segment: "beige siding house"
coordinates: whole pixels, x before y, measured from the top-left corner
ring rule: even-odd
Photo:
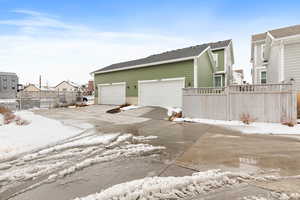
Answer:
[[[72,92],[76,92],[81,90],[81,88],[78,84],[68,81],[62,81],[62,82],[58,84],[55,88],[55,90],[60,91]]]
[[[252,38],[251,58],[252,66],[252,76],[254,84],[273,83],[281,83],[294,82],[296,89],[300,91],[300,25],[295,25],[297,26],[292,26],[268,31],[264,33],[253,35]]]
[[[23,91],[30,92],[37,92],[42,90],[33,84],[29,84],[26,86],[25,87]]]

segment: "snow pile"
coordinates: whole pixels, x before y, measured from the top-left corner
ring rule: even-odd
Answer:
[[[144,141],[148,141],[156,138],[152,136],[146,137],[136,137],[130,134],[126,134],[122,135],[117,134],[116,136],[117,138],[109,144],[98,148],[91,151],[90,152],[93,156],[82,161],[77,163],[70,167],[48,177],[49,181],[57,178],[57,177],[61,178],[67,175],[69,175],[77,171],[98,163],[108,162],[114,160],[118,160],[122,158],[145,156],[162,153],[160,152],[165,149],[165,147],[159,146],[154,146],[147,144],[132,144],[134,143]]]
[[[256,177],[252,175],[242,173],[224,172],[217,170],[210,170],[208,171],[200,172],[196,173],[191,176],[177,177],[148,177],[141,179],[119,184],[97,193],[85,197],[73,199],[76,200],[126,200],[145,199],[149,200],[166,199],[181,199],[199,196],[214,192],[218,190],[232,187],[255,180],[256,181],[273,181],[275,177],[263,176]],[[299,194],[293,194],[289,195],[280,193],[276,195],[282,197],[286,196],[296,200],[299,198]],[[244,197],[245,200],[259,200],[259,197],[252,196],[250,197]],[[276,177],[275,179],[277,180],[284,177]]]
[[[241,200],[300,200],[300,195],[299,193],[295,193],[289,194],[278,192],[271,192],[269,196],[268,197],[268,198],[261,196],[247,196],[242,198]]]
[[[0,160],[9,158],[17,154],[29,151],[66,138],[73,136],[82,132],[82,129],[67,126],[56,120],[51,119],[40,116],[33,113],[29,111],[22,111],[14,113],[23,119],[31,123],[25,126],[19,126],[14,123],[9,124],[4,126],[0,126]]]
[[[121,111],[124,111],[136,109],[141,107],[142,106],[131,105],[129,106],[128,106],[120,108]]]
[[[167,114],[169,117],[173,116],[173,115],[178,113],[182,113],[182,108],[167,107],[166,110],[167,108]]]
[[[245,124],[240,121],[235,121],[215,120],[209,119],[189,118],[177,118],[172,121],[179,122],[190,122],[207,124],[224,126],[224,127],[239,131],[243,133],[250,134],[300,134],[300,125],[296,125],[293,127],[286,126],[279,123],[272,123],[254,122],[248,125]]]
[[[24,181],[36,179],[42,176],[46,178],[32,187],[36,187],[44,183],[48,183],[72,174],[78,171],[95,164],[132,157],[136,157],[156,155],[162,152],[166,148],[159,146],[154,146],[142,143],[158,138],[154,136],[134,136],[130,134],[113,133],[109,134],[96,134],[92,131],[88,131],[75,137],[70,138],[57,145],[40,150],[23,156],[9,162],[0,164],[0,193],[10,188],[15,187]]]
[[[210,171],[196,173],[191,176],[177,177],[149,177],[142,179],[116,185],[103,191],[99,193],[93,194],[86,197],[81,198],[77,198],[74,200],[106,200],[110,199],[121,200],[146,199],[150,200],[163,199],[180,199],[189,197],[197,195],[206,194],[225,187],[231,187],[242,182],[248,177],[243,174],[240,174],[228,172],[222,172],[219,170],[208,170]]]
[[[14,170],[0,175],[0,187],[8,184],[13,183],[17,181],[22,181],[31,180],[38,176],[48,174],[52,171],[56,169],[64,163],[61,162],[59,163],[43,165],[31,166],[24,168]]]

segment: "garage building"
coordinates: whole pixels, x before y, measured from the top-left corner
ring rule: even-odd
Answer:
[[[135,104],[146,106],[181,107],[182,103],[182,88],[193,87],[223,87],[230,83],[231,71],[232,65],[234,62],[233,55],[232,40],[226,40],[213,43],[208,43],[166,52],[149,56],[145,58],[119,63],[113,64],[93,72],[95,87],[95,103],[102,104],[109,104],[118,105],[126,103]]]

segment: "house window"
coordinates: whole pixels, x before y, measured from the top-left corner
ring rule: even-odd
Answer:
[[[266,71],[261,71],[261,72],[260,76],[261,74],[260,81],[261,79],[261,84],[266,84],[267,82],[267,75]]]
[[[218,67],[218,54],[212,54],[213,56],[214,62],[215,60],[216,67]]]
[[[7,89],[7,78],[4,78],[3,81],[3,89]]]
[[[16,88],[16,83],[15,85],[16,82],[13,78],[11,81],[11,86],[14,91]]]
[[[214,78],[214,86],[217,87],[223,87],[222,79],[222,75],[216,75]]]

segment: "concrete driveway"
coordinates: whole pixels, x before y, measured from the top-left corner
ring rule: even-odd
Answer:
[[[134,135],[147,136],[153,135],[158,136],[157,140],[151,141],[151,144],[163,146],[167,148],[161,156],[140,157],[109,162],[94,165],[57,181],[39,186],[11,198],[15,200],[67,200],[97,192],[116,184],[149,176],[179,176],[190,175],[197,171],[212,169],[218,169],[251,173],[277,174],[283,176],[294,176],[300,174],[300,141],[295,138],[288,138],[269,135],[245,135],[220,127],[202,124],[190,123],[178,123],[166,121],[166,110],[161,108],[145,107],[116,114],[108,114],[104,112],[112,106],[95,105],[82,108],[70,108],[34,111],[41,115],[60,120],[69,125],[76,126],[76,122],[86,122],[94,125],[93,129],[100,133],[110,133],[115,132],[130,133]],[[267,196],[270,191],[300,192],[300,179],[286,179],[280,181],[261,183],[254,183],[238,188],[223,190],[216,193],[192,199],[224,199],[224,195],[231,199],[237,199],[245,196],[258,194]],[[5,199],[21,190],[21,188],[15,188],[0,194],[0,199]],[[30,186],[29,182],[26,186]]]

